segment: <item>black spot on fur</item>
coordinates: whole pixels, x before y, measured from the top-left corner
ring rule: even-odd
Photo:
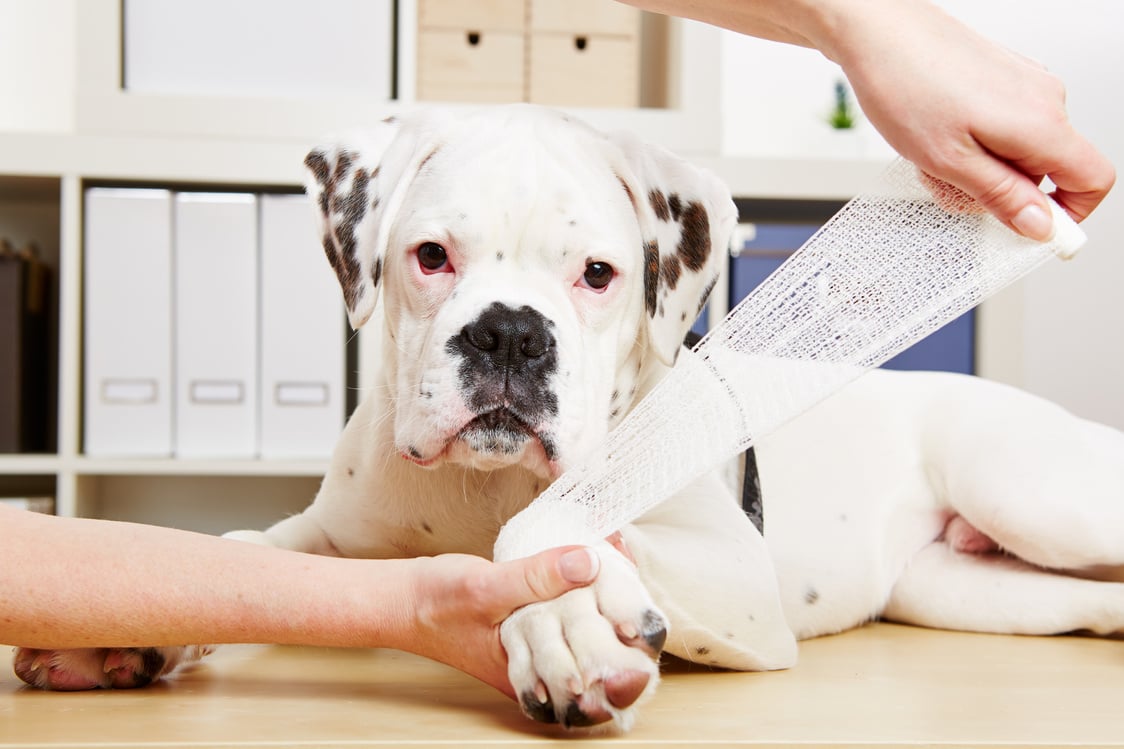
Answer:
[[[355,473],[354,469],[350,467],[347,468],[347,473],[348,477],[354,477]]]
[[[382,258],[376,258],[372,272],[372,279],[373,283],[376,287],[380,284],[383,267]]]
[[[671,212],[666,198],[664,194],[658,190],[653,189],[649,194],[649,202],[656,217],[662,221],[669,221],[671,217]]]
[[[691,201],[682,212],[680,241],[677,252],[687,269],[697,272],[703,269],[711,251],[708,214],[705,209],[700,203]]]
[[[504,260],[504,252],[500,251],[496,253],[496,260],[499,262]]]
[[[422,524],[422,529],[427,533],[432,535],[433,531],[431,527],[428,523],[424,522]]]
[[[304,164],[312,174],[314,179],[321,188],[321,193],[319,197],[321,211],[327,215],[328,209],[328,197],[327,190],[330,173],[330,169],[325,154],[320,151],[312,151],[305,157]]]
[[[682,266],[677,256],[670,255],[663,258],[661,262],[661,269],[660,278],[663,284],[670,290],[674,290],[678,284],[681,273]]]
[[[658,242],[654,239],[645,243],[643,248],[644,256],[644,282],[645,304],[649,317],[655,317],[657,310],[660,267],[660,258]]]
[[[407,450],[410,456],[416,459],[422,459],[422,455],[420,451],[418,451],[416,447],[412,446],[408,446]]]
[[[676,221],[680,221],[683,211],[683,206],[680,197],[676,194],[671,194],[668,199],[668,205],[672,218]]]
[[[817,603],[820,597],[819,593],[814,588],[810,587],[806,591],[804,597],[805,602],[809,605],[813,605]]]
[[[703,646],[695,647],[695,654],[702,656],[709,654],[709,648]]]
[[[371,179],[377,175],[378,171],[353,170],[357,156],[353,152],[341,151],[336,157],[334,166],[330,165],[327,155],[320,151],[312,151],[305,157],[305,164],[321,189],[319,197],[319,208],[323,214],[328,228],[321,241],[327,258],[338,278],[348,307],[354,307],[361,287],[357,231],[360,223],[377,202],[368,203]],[[376,285],[382,268],[376,267],[374,273]],[[342,186],[351,177],[350,189],[345,191]]]

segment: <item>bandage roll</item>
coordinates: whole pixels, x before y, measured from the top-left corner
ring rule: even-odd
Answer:
[[[495,546],[496,559],[520,558],[551,545],[593,542],[631,522],[705,472],[716,469],[760,438],[970,309],[1052,257],[1072,258],[1086,237],[1064,210],[1051,202],[1056,232],[1050,242],[1034,242],[1011,231],[964,193],[924,175],[910,163],[899,159],[885,171],[875,186],[846,205],[711,331],[581,464],[569,470],[503,528]]]

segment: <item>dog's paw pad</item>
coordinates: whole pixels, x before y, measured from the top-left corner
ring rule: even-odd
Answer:
[[[94,689],[102,686],[100,674],[71,668],[57,660],[55,652],[25,648],[18,648],[13,660],[13,668],[18,678],[31,686],[41,689],[60,691],[78,691]]]
[[[631,706],[644,694],[649,682],[649,674],[645,672],[636,670],[630,670],[611,675],[604,680],[604,689],[605,697],[612,706],[619,709]]]

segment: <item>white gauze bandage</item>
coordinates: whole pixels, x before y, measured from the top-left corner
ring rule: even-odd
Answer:
[[[1055,255],[1069,259],[1084,242],[1084,234],[1063,210],[1051,202],[1056,230],[1053,240],[1041,244],[1015,234],[958,189],[924,176],[910,163],[900,159],[890,166],[873,189],[848,203],[696,346],[694,353],[681,355],[675,367],[583,463],[566,472],[501,530],[494,549],[496,560],[516,559],[555,545],[594,542],[632,521],[705,472],[715,469],[763,436],[950,321]]]

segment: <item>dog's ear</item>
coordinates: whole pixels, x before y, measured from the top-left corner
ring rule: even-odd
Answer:
[[[643,142],[627,134],[613,134],[609,138],[618,148],[623,158],[614,168],[635,209],[643,241],[645,310],[649,343],[664,364],[673,365],[686,334],[703,308],[724,266],[731,235],[737,221],[737,211],[728,189],[714,174],[690,164],[658,146]]]
[[[319,217],[323,248],[339,280],[352,328],[357,328],[367,321],[375,307],[391,224],[408,186],[426,157],[422,150],[429,131],[423,124],[391,118],[371,129],[342,141],[313,149],[305,158],[307,193],[314,202]]]

